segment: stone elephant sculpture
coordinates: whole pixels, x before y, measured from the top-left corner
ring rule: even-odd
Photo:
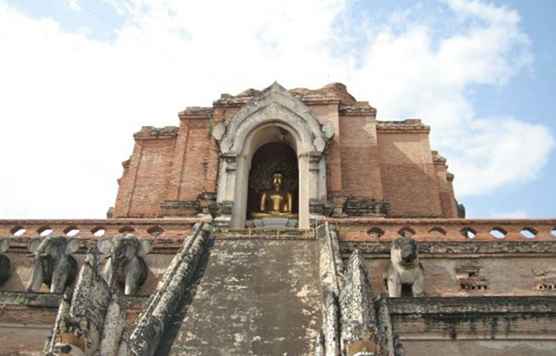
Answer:
[[[78,239],[74,238],[67,238],[63,236],[50,236],[43,238],[33,238],[29,244],[29,249],[33,254],[33,263],[31,279],[28,284],[27,291],[39,291],[43,283],[47,285],[51,293],[63,293],[66,287],[74,282],[77,274],[77,262],[71,255],[79,249],[80,243]]]
[[[9,249],[10,242],[8,238],[2,238],[0,241],[0,286],[4,284],[9,278],[11,274],[11,265],[10,260],[4,253]]]
[[[419,260],[417,242],[408,236],[402,236],[393,241],[390,253],[391,262],[384,275],[384,280],[390,297],[402,297],[402,291],[407,289],[407,294],[411,291],[411,296],[418,297],[424,295],[424,270]]]
[[[124,236],[117,236],[113,238],[108,238],[98,241],[97,246],[99,251],[108,256],[108,258],[102,273],[105,280],[111,286],[118,286],[123,287],[124,293],[126,295],[136,294],[147,278],[148,269],[143,257],[150,252],[153,243],[149,240],[139,240],[134,235],[129,234]]]

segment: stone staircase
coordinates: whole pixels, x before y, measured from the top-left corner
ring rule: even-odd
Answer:
[[[207,253],[198,271],[199,275],[182,308],[168,327],[156,355],[311,355],[315,354],[314,343],[320,331],[320,291],[318,269],[318,245],[312,231],[293,229],[271,230],[243,229],[239,230],[218,230],[213,232]]]

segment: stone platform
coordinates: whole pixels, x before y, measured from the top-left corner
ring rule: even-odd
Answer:
[[[298,220],[293,218],[281,217],[267,217],[261,218],[246,221],[246,226],[252,228],[296,228],[298,225]]]

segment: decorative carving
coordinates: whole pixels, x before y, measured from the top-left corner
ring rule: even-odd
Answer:
[[[99,251],[108,256],[108,259],[104,268],[103,274],[106,281],[110,287],[119,286],[123,286],[125,296],[135,294],[146,279],[147,275],[147,265],[142,257],[150,252],[152,245],[152,241],[148,240],[139,240],[131,234],[103,239],[98,241],[97,246]]]
[[[536,254],[540,255],[545,254],[556,254],[556,241],[472,241],[420,241],[418,245],[419,254],[439,255],[444,254],[474,255],[481,254],[495,254],[499,255],[510,254]],[[389,253],[391,246],[390,242],[386,241],[341,241],[342,254],[351,254],[354,249],[360,249],[364,254],[375,255],[384,255]]]
[[[318,152],[323,152],[326,146],[326,143],[323,138],[319,137],[316,137],[313,142],[314,147],[316,148]]]
[[[419,261],[418,254],[418,250],[416,241],[406,236],[402,236],[393,241],[390,253],[391,262],[384,276],[388,291],[389,297],[399,297],[409,295],[416,297],[424,296],[424,271],[422,266]]]
[[[534,268],[533,273],[535,275],[536,283],[536,289],[539,291],[548,292],[552,291],[556,291],[556,269],[535,270]]]
[[[461,289],[468,291],[480,290],[484,290],[488,289],[488,282],[486,278],[480,275],[480,266],[473,264],[461,265],[463,266],[456,267],[456,278],[460,285]]]
[[[383,201],[378,201],[374,199],[352,197],[348,197],[345,201],[343,208],[343,212],[349,216],[358,216],[379,215],[383,216],[388,214],[390,207],[390,203]]]
[[[304,148],[305,152],[315,151],[320,152],[324,151],[327,140],[322,131],[321,125],[304,103],[292,95],[278,83],[274,83],[256,96],[251,98],[226,124],[225,132],[218,141],[220,147],[221,153],[238,153],[242,151],[242,147],[245,141],[245,137],[254,127],[271,118],[280,120],[292,127],[299,134],[304,135],[302,141],[308,143],[312,146],[311,149]],[[257,112],[257,120],[252,120]],[[264,111],[267,115],[262,114]]]
[[[232,213],[234,202],[232,201],[224,201],[222,202],[217,204],[218,206],[218,210],[217,208],[218,214],[219,215],[231,215]]]
[[[377,317],[372,299],[373,296],[371,292],[370,283],[364,266],[363,259],[359,251],[355,250],[352,254],[347,264],[347,269],[344,275],[344,283],[340,293],[339,301],[341,310],[341,342],[346,355],[376,355],[381,353],[380,347],[380,343],[377,337]]]
[[[330,197],[331,200],[333,205],[333,210],[332,215],[333,217],[342,218],[347,216],[347,215],[344,211],[345,204],[347,200],[347,197],[340,195],[332,194]]]
[[[377,227],[373,227],[368,230],[367,229],[367,234],[370,238],[377,239],[381,238],[384,234],[384,231],[381,229]]]
[[[75,288],[72,294],[68,289],[63,297],[58,309],[58,314],[53,329],[52,335],[46,346],[47,355],[94,355],[113,356],[120,355],[120,343],[123,331],[126,324],[126,316],[117,293],[113,291],[98,273],[97,256],[90,253],[86,257],[79,273]]]
[[[362,355],[381,356],[393,355],[401,356],[402,347],[400,343],[394,344],[395,335],[393,331],[387,304],[383,298],[374,296],[364,259],[358,250],[353,251],[344,270],[338,247],[337,233],[326,224],[316,227],[316,232],[320,247],[320,281],[324,296],[322,301],[323,315],[322,333],[316,341],[317,345],[317,354],[329,356],[345,355],[350,356]]]
[[[212,135],[215,140],[220,141],[224,135],[225,133],[226,127],[224,123],[220,122],[213,127],[212,131]]]
[[[201,204],[199,200],[182,201],[174,200],[168,200],[164,201],[160,204],[162,216],[194,216],[202,211]]]
[[[161,215],[165,217],[186,217],[195,216],[200,213],[205,214],[210,214],[216,210],[216,193],[212,192],[205,192],[200,194],[199,194],[196,200],[168,200],[164,201],[160,204],[161,210]]]
[[[151,356],[155,354],[163,336],[164,331],[174,327],[173,320],[180,307],[184,294],[189,290],[196,275],[202,256],[206,250],[206,244],[210,231],[210,227],[197,223],[193,230],[193,235],[184,240],[184,244],[180,251],[176,254],[159,282],[155,291],[151,296],[143,312],[136,323],[136,327],[132,331],[129,338],[129,355]]]
[[[50,293],[62,293],[67,285],[72,284],[77,273],[77,263],[71,254],[76,252],[80,246],[79,240],[62,236],[49,236],[44,238],[33,238],[28,246],[29,250],[33,253],[33,267],[31,277],[27,287],[27,291],[39,291],[43,283],[49,286]]]
[[[324,124],[322,127],[322,131],[325,138],[328,140],[332,139],[335,134],[335,127],[329,124]]]
[[[197,199],[199,203],[200,212],[204,214],[209,214],[213,215],[216,211],[217,207],[216,199],[217,199],[216,193],[212,192],[204,192],[199,195]]]
[[[335,208],[334,203],[315,199],[310,199],[309,205],[311,214],[319,215],[330,216],[333,214]]]

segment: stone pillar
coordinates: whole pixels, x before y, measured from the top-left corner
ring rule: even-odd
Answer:
[[[309,158],[309,173],[310,199],[315,199],[320,200],[320,168],[321,154],[317,153],[310,153]]]
[[[229,154],[221,155],[220,164],[219,184],[217,196],[217,203],[219,207],[218,215],[215,220],[215,223],[220,226],[230,226],[232,223],[232,217],[236,211],[234,204],[237,176],[238,167],[236,155]]]
[[[231,226],[235,228],[243,228],[245,224],[247,212],[248,188],[249,173],[251,161],[251,157],[246,157],[242,155],[237,157],[236,162],[237,168],[235,172],[235,192],[233,198],[229,200],[233,202],[233,211],[232,215]]]
[[[309,156],[305,154],[298,155],[299,187],[299,195],[298,199],[299,203],[298,211],[299,215],[299,227],[306,229],[310,227],[310,219],[309,204],[311,193],[311,181],[310,165]]]

